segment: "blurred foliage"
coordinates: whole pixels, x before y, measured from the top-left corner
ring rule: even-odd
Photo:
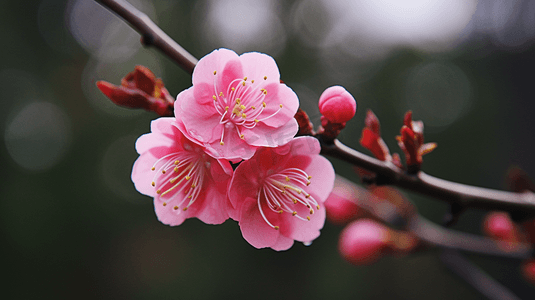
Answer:
[[[228,221],[220,226],[207,226],[196,220],[189,220],[179,227],[171,228],[158,222],[154,214],[151,199],[137,193],[130,181],[131,166],[137,157],[134,147],[136,137],[149,131],[150,122],[156,115],[114,108],[111,114],[98,109],[83,90],[86,66],[95,60],[69,33],[65,2],[57,0],[4,2],[0,15],[0,35],[3,42],[0,48],[0,133],[3,142],[0,148],[0,208],[2,265],[6,276],[2,283],[2,295],[8,299],[57,298],[95,299],[100,298],[152,299],[156,298],[205,299],[327,299],[476,299],[482,297],[443,267],[433,252],[401,258],[387,258],[372,266],[354,267],[344,262],[337,252],[339,228],[326,223],[321,236],[309,247],[297,244],[287,252],[277,253],[269,249],[256,250],[243,240],[236,222]],[[329,85],[342,84],[357,98],[358,112],[339,138],[345,143],[364,152],[358,144],[366,109],[372,109],[380,119],[384,139],[393,152],[400,152],[394,138],[402,124],[403,111],[399,104],[404,93],[404,79],[421,63],[438,62],[454,65],[465,73],[471,85],[472,104],[469,110],[449,126],[438,128],[426,127],[426,141],[438,143],[438,148],[424,159],[423,170],[430,174],[453,181],[500,189],[506,169],[516,163],[534,177],[535,171],[533,130],[535,126],[533,92],[535,59],[533,46],[517,51],[505,51],[488,43],[478,49],[467,45],[445,53],[428,53],[401,47],[374,65],[364,77],[358,69],[334,77],[323,71],[318,51],[290,36],[284,48],[276,54],[283,80],[296,90],[313,121],[318,125],[317,98]],[[17,164],[8,148],[7,130],[14,117],[24,106],[34,101],[47,101],[59,107],[68,117],[71,135],[68,146],[58,162],[46,170],[28,170]],[[153,4],[159,25],[195,56],[201,57],[214,48],[198,38],[202,4],[186,1],[155,0]],[[150,66],[174,95],[191,85],[191,77],[154,49],[140,49],[136,56],[119,65],[108,65],[117,72],[98,79],[119,83],[119,79],[149,56],[161,65]],[[522,281],[518,273],[518,262],[470,256],[490,274],[520,296],[534,295],[535,289]],[[439,222],[447,206],[431,199],[409,194],[424,216]],[[462,216],[456,229],[479,232],[482,212],[474,211]],[[279,13],[283,24],[291,27],[290,11],[293,1],[280,1]],[[337,172],[353,180],[359,180],[350,166],[333,159]],[[415,110],[414,119],[428,121]]]

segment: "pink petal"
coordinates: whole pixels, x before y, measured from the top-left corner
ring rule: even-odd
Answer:
[[[271,246],[271,248],[277,251],[282,251],[287,250],[293,246],[294,242],[294,240],[290,238],[286,237],[281,234],[278,238],[275,244]]]
[[[155,198],[154,201],[155,212],[159,221],[164,224],[172,226],[177,226],[183,223],[187,218],[191,218],[197,211],[198,207],[198,202],[191,206],[187,211],[183,211],[182,209],[174,210],[170,204],[163,206],[164,201],[157,198]]]
[[[256,248],[270,247],[276,243],[280,234],[279,230],[277,230],[269,226],[264,220],[261,215],[255,199],[248,197],[245,200],[241,208],[239,225],[244,239]]]
[[[139,158],[135,161],[132,172],[131,178],[135,186],[136,190],[145,195],[153,197],[156,195],[154,188],[151,184],[154,174],[151,169],[157,158],[153,156],[150,152],[146,152],[141,154]]]
[[[293,90],[284,84],[277,83],[273,83],[263,87],[268,91],[264,100],[266,106],[258,118],[260,121],[263,117],[268,119],[260,122],[272,127],[277,127],[285,123],[294,118],[295,115],[299,106],[299,101],[297,96]],[[279,107],[282,103],[282,108]],[[273,117],[266,118],[270,116]]]
[[[244,77],[243,72],[242,65],[240,61],[236,59],[237,60],[229,60],[225,65],[221,73],[216,75],[217,79],[217,91],[220,92],[222,91],[225,95],[228,95],[231,87],[236,87],[239,83],[239,81],[232,83],[235,79],[243,79]]]
[[[151,133],[145,134],[140,137],[136,142],[135,148],[138,153],[141,154],[147,151],[156,145],[167,147],[171,147],[175,146],[176,142],[175,140],[176,132],[172,125],[174,118],[159,118],[151,122]]]
[[[245,139],[248,144],[253,146],[274,147],[286,144],[297,134],[298,130],[298,125],[296,119],[290,119],[287,123],[277,128],[270,127],[260,122],[254,128],[250,129],[242,128],[242,133]]]
[[[247,159],[251,158],[254,154],[257,147],[249,145],[246,141],[240,138],[237,132],[235,125],[228,123],[227,122],[226,126],[221,125],[221,128],[224,128],[224,143],[222,146],[220,143],[221,135],[215,140],[205,145],[213,157],[231,160],[238,159]]]
[[[321,149],[319,142],[316,138],[305,136],[300,137],[295,137],[292,141],[288,143],[290,150],[291,155],[316,155],[320,153]]]
[[[220,117],[214,106],[212,97],[214,93],[213,88],[212,88],[206,84],[200,84],[181,92],[177,97],[180,101],[180,105],[175,105],[175,115],[183,121],[184,125],[187,130],[188,134],[199,140],[199,141],[208,143],[218,138],[221,132]]]
[[[280,75],[279,70],[275,61],[271,56],[261,53],[255,52],[243,53],[239,58],[243,66],[243,71],[244,75],[248,77],[249,80],[256,80],[254,81],[260,83],[264,82],[264,76],[267,77],[266,82],[274,82],[278,83],[280,79]]]
[[[193,85],[196,85],[200,83],[208,83],[213,85],[214,76],[213,72],[217,71],[218,73],[223,71],[224,67],[228,61],[234,60],[238,60],[238,55],[233,51],[227,49],[221,48],[213,51],[202,58],[198,62],[194,69],[192,79]]]
[[[310,216],[310,221],[306,220],[302,220],[289,213],[284,213],[280,215],[281,217],[280,230],[281,234],[292,239],[303,242],[311,241],[317,238],[320,234],[320,230],[325,223],[326,213],[324,208],[320,208],[319,210],[315,209],[313,214],[309,214],[309,209],[302,205],[296,205],[295,210],[301,217],[306,218],[306,216]]]
[[[228,197],[233,207],[239,211],[244,202],[241,200],[248,198],[256,199],[260,188],[259,175],[261,171],[258,167],[257,161],[254,159],[242,162],[236,169],[230,183],[228,193]]]
[[[228,219],[227,206],[227,199],[225,194],[226,188],[226,182],[222,191],[216,187],[212,186],[206,186],[206,190],[203,196],[204,196],[203,202],[198,205],[200,205],[199,210],[195,215],[200,220],[207,224],[221,224]],[[202,199],[198,199],[192,206],[198,201]]]
[[[327,159],[322,156],[317,156],[303,170],[307,173],[312,177],[310,180],[311,184],[307,188],[307,192],[313,195],[317,200],[322,202],[326,200],[333,188],[334,184],[335,174],[334,169],[332,165]]]

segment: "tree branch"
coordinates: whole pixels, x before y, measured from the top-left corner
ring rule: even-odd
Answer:
[[[322,153],[345,161],[362,168],[375,173],[381,177],[381,182],[387,184],[393,185],[454,204],[458,204],[465,208],[479,208],[489,210],[498,210],[510,212],[519,218],[535,217],[535,194],[529,191],[518,193],[502,191],[471,186],[463,184],[452,182],[434,177],[421,171],[414,175],[409,175],[391,163],[378,160],[357,151],[346,146],[336,139],[331,145],[324,142],[319,138],[322,148]]]
[[[133,28],[142,35],[141,43],[146,46],[152,45],[161,51],[166,55],[173,60],[183,69],[191,74],[198,60],[192,55],[172,39],[162,30],[144,13],[137,9],[129,3],[123,0],[94,0],[121,17]]]

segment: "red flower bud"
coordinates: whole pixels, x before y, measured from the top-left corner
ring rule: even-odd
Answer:
[[[412,121],[412,112],[408,111],[405,115],[402,127],[400,131],[401,135],[396,137],[399,146],[403,151],[405,153],[406,161],[409,171],[416,173],[420,168],[423,161],[422,156],[432,151],[437,147],[437,143],[430,143],[424,144],[424,140],[423,131],[424,125],[422,121]]]
[[[360,219],[351,223],[342,231],[339,242],[339,251],[344,258],[351,263],[357,265],[364,265],[373,263],[380,259],[385,249],[390,241],[390,236],[389,229],[378,223],[369,219]]]
[[[501,240],[512,240],[514,236],[514,225],[507,213],[503,212],[492,212],[487,215],[484,220],[483,225],[483,229],[488,236]]]
[[[319,101],[319,109],[322,115],[326,117],[330,122],[335,123],[345,123],[351,119],[355,115],[357,106],[356,102],[352,95],[346,90],[340,86],[333,86],[326,89],[321,95]]]
[[[340,225],[345,224],[356,218],[361,212],[360,207],[354,202],[361,194],[361,188],[357,186],[353,183],[339,176],[336,176],[333,190],[327,199],[324,204],[326,211],[328,220],[333,223]]]
[[[365,120],[365,127],[362,132],[362,135],[360,140],[360,144],[367,149],[372,152],[375,157],[380,160],[385,161],[391,161],[392,159],[388,148],[381,136],[380,129],[380,124],[378,119],[372,111],[368,110]]]
[[[535,260],[528,260],[522,264],[522,273],[523,275],[530,283],[535,284]]]
[[[143,66],[136,66],[134,71],[126,75],[121,81],[121,85],[117,86],[104,81],[98,81],[96,84],[101,91],[117,105],[130,108],[142,108],[149,111],[154,111],[162,116],[173,116],[174,98],[170,96],[161,79],[155,77],[153,73],[147,68]]]

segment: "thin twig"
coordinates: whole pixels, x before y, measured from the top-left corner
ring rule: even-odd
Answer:
[[[376,219],[386,224],[390,227],[397,228],[409,232],[426,244],[431,246],[463,251],[485,255],[521,259],[527,259],[533,257],[533,246],[527,243],[515,242],[501,242],[482,236],[457,231],[440,226],[426,219],[415,211],[407,213],[406,208],[401,215],[399,207],[385,199],[378,201],[378,196],[342,177],[336,174],[336,180],[342,182],[346,187],[350,187],[350,192],[356,197],[349,199],[358,206],[366,211]]]
[[[504,286],[495,280],[463,256],[458,251],[452,250],[444,250],[440,256],[441,261],[453,272],[463,279],[482,294],[492,300],[521,300]]]
[[[123,0],[94,0],[115,13],[124,19],[133,28],[142,35],[142,43],[146,46],[154,46],[178,64],[183,69],[191,74],[198,60],[171,38],[161,29],[144,13],[137,9],[129,3]]]
[[[479,208],[489,210],[497,210],[506,211],[515,214],[520,217],[531,217],[535,216],[535,194],[531,192],[518,193],[502,191],[466,185],[437,178],[420,171],[415,175],[408,174],[391,163],[378,160],[357,151],[346,146],[336,139],[333,144],[322,143],[322,153],[336,158],[341,159],[354,165],[375,173],[381,176],[381,181],[387,184],[394,185],[412,191],[448,202],[458,204],[465,208]]]

